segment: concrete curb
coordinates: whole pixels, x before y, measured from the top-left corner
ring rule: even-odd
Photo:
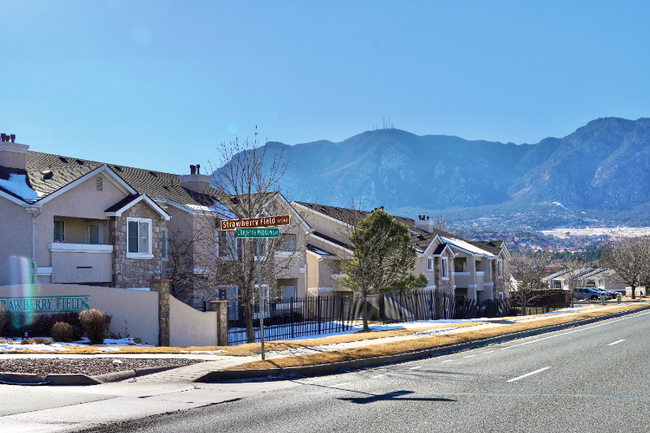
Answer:
[[[181,367],[183,366],[164,366],[166,367],[145,368],[104,374],[102,375],[90,376],[83,374],[50,374],[43,378],[35,374],[7,373],[0,373],[0,383],[14,385],[29,385],[33,386],[40,385],[95,385],[99,384],[119,381],[127,379],[161,372]]]
[[[582,320],[564,324],[553,325],[524,331],[520,331],[493,337],[456,344],[443,346],[411,352],[393,355],[309,366],[252,370],[221,370],[213,371],[195,379],[195,382],[215,382],[250,379],[257,379],[265,377],[298,375],[299,376],[317,376],[335,373],[354,368],[365,368],[398,363],[431,357],[440,356],[494,344],[579,326],[636,313],[650,309],[650,305],[643,308],[628,312],[623,312],[596,318]]]

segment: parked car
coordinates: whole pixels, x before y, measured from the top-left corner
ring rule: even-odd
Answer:
[[[616,299],[618,293],[610,290],[600,289],[594,289],[600,292],[607,298],[605,299]]]
[[[576,288],[573,294],[573,298],[579,300],[596,300],[601,298],[601,292],[591,288]]]

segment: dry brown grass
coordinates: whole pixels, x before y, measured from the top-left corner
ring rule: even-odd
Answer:
[[[591,311],[522,322],[513,322],[507,319],[497,322],[491,322],[499,325],[456,334],[441,335],[367,346],[344,350],[292,357],[281,358],[265,361],[256,361],[229,368],[228,370],[245,370],[296,367],[355,360],[364,358],[393,355],[455,344],[543,327],[610,315],[620,312],[639,309],[643,306],[636,305],[632,306],[624,306],[614,309],[596,309]]]

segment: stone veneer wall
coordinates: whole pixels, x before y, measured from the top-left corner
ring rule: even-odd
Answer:
[[[145,203],[141,201],[126,211],[119,217],[112,217],[109,230],[110,242],[114,247],[113,254],[113,286],[119,288],[126,288],[149,287],[149,281],[162,278],[161,229],[165,221],[152,209]],[[127,258],[127,217],[152,219],[152,248],[153,258],[149,259],[133,258]]]
[[[159,336],[158,346],[170,346],[171,336],[170,303],[170,288],[171,280],[163,279],[158,280],[150,280],[150,290],[158,293],[158,299],[159,303],[158,308]]]
[[[448,258],[447,262],[448,264],[447,275],[450,277],[446,280],[443,280],[440,269],[442,260],[439,256],[434,258],[435,279],[435,283],[438,291],[445,294],[454,295],[454,284],[452,272],[453,268],[453,258],[448,253],[444,256]]]

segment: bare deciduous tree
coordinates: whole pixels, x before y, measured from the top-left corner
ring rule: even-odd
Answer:
[[[267,153],[268,143],[260,144],[256,131],[254,141],[246,140],[242,142],[238,140],[220,146],[218,158],[211,182],[219,195],[215,204],[215,210],[218,219],[236,219],[261,217],[267,215],[280,215],[289,213],[290,207],[283,208],[281,203],[288,203],[280,196],[281,181],[288,164],[282,153],[271,155]],[[253,305],[259,290],[264,287],[273,287],[277,278],[281,276],[298,261],[299,255],[296,251],[297,243],[295,231],[296,223],[293,219],[292,224],[284,230],[280,238],[265,240],[262,255],[257,249],[262,243],[252,239],[236,239],[234,231],[218,231],[218,248],[207,249],[205,263],[213,263],[212,269],[218,285],[238,287],[238,298],[243,303],[247,338],[247,342],[254,342],[255,336],[253,326]],[[258,259],[262,269],[262,281],[258,281]],[[281,251],[288,253],[279,258],[277,253]],[[260,310],[260,320],[264,316]]]
[[[632,290],[632,298],[635,299],[635,289],[641,285],[641,281],[650,276],[650,239],[646,237],[641,238],[629,238],[621,240],[618,244],[611,244],[603,253],[600,260],[608,267],[615,271],[617,275],[625,284],[630,286]]]
[[[522,314],[526,316],[526,309],[529,303],[544,296],[546,294],[541,292],[548,289],[548,284],[543,281],[546,271],[551,259],[551,254],[547,251],[542,251],[529,255],[523,254],[514,254],[510,263],[509,268],[512,278],[508,278],[510,287],[510,297],[521,304],[522,310]]]
[[[575,289],[579,287],[581,280],[580,276],[584,274],[586,265],[584,261],[580,260],[565,260],[562,264],[563,269],[565,270],[565,274],[563,276],[567,283],[570,296],[571,307],[575,306],[574,305],[574,293]]]

